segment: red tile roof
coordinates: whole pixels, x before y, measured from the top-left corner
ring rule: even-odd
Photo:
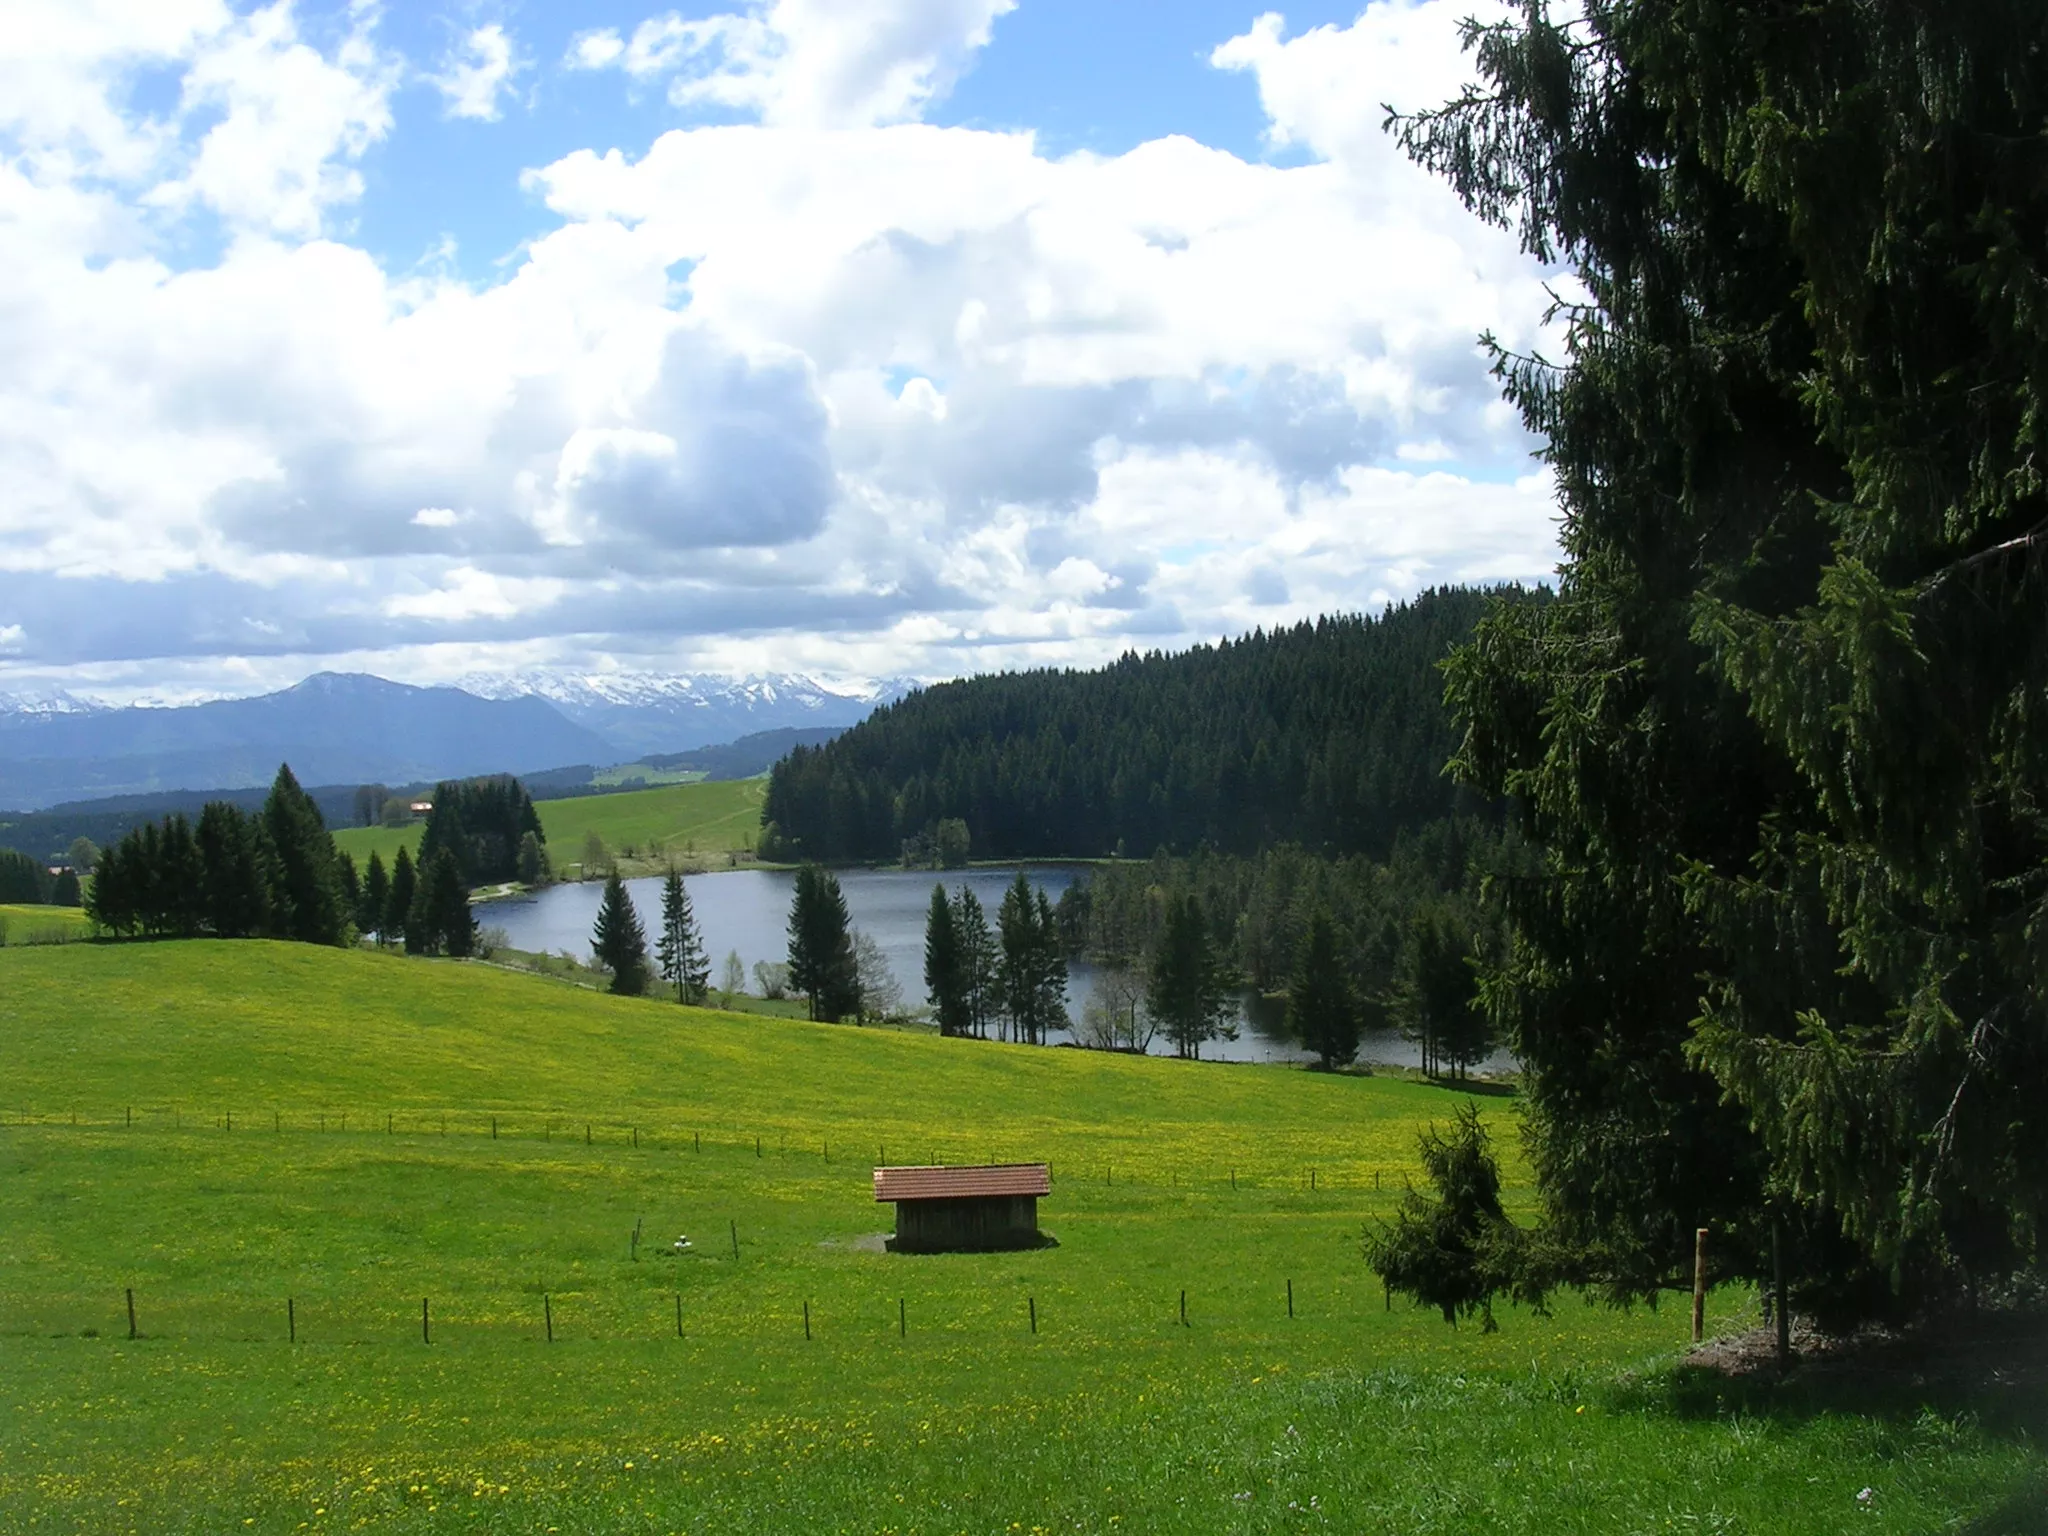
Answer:
[[[920,1167],[878,1167],[873,1171],[876,1202],[970,1197],[1045,1196],[1050,1194],[1050,1171],[1044,1163],[963,1167],[930,1166]]]

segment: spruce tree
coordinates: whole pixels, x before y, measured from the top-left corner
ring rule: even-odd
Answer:
[[[270,880],[259,859],[255,826],[236,805],[216,800],[203,807],[195,835],[201,863],[201,903],[205,923],[216,936],[227,938],[258,936],[269,931],[268,905]]]
[[[678,1001],[698,1006],[705,1002],[709,991],[710,962],[700,933],[684,878],[673,866],[664,879],[661,935],[656,948],[661,977],[676,988]]]
[[[819,866],[806,864],[797,873],[788,928],[788,960],[791,986],[805,995],[812,1019],[835,1022],[859,1011],[860,1001],[858,975],[847,908],[836,876]]]
[[[408,938],[408,924],[416,892],[416,876],[414,863],[407,847],[401,843],[395,856],[381,930],[386,943],[404,943],[409,953],[413,950]]]
[[[469,903],[466,882],[453,849],[443,846],[424,859],[418,870],[415,896],[407,917],[406,948],[409,953],[465,958],[475,952],[477,928]]]
[[[616,870],[607,878],[593,932],[592,947],[595,960],[612,976],[609,990],[616,994],[641,996],[646,990],[651,978],[645,933],[630,895]]]
[[[924,959],[924,976],[927,994],[942,1036],[963,1036],[971,1031],[970,999],[960,936],[956,924],[953,904],[949,901],[943,883],[934,887],[927,923]]]
[[[1824,0],[1791,8],[1739,2],[1716,7],[1594,4],[1555,20],[1542,3],[1476,37],[1481,84],[1403,129],[1412,153],[1579,286],[1563,364],[1498,354],[1504,379],[1561,487],[1564,561],[1556,604],[1491,615],[1449,670],[1463,783],[1513,797],[1546,867],[1508,890],[1513,933],[1484,990],[1522,1061],[1529,1148],[1553,1239],[1616,1297],[1683,1282],[1692,1228],[1714,1225],[1729,1272],[1761,1279],[1779,1246],[1805,1303],[1841,1318],[1918,1309],[2040,1264],[2048,1214],[2048,1028],[2038,891],[2048,838],[2038,807],[2048,744],[2048,566],[2039,440],[2048,369],[2035,297],[2048,281],[2048,190],[2032,154],[2048,109],[2048,10],[2032,0],[1921,7]]]
[[[1168,900],[1163,930],[1151,964],[1146,1007],[1182,1057],[1198,1057],[1202,1043],[1221,1034],[1231,998],[1199,897],[1191,891]]]
[[[1298,951],[1287,995],[1287,1028],[1306,1048],[1316,1052],[1320,1066],[1328,1071],[1352,1061],[1359,1044],[1359,1015],[1351,981],[1339,956],[1335,931],[1325,910],[1314,911]]]
[[[373,935],[380,946],[386,941],[385,926],[390,904],[391,882],[379,852],[372,850],[363,883],[362,897],[357,921],[359,930],[366,935]]]
[[[299,786],[288,765],[281,765],[261,814],[276,862],[276,882],[270,901],[272,919],[282,936],[314,943],[337,944],[342,941],[347,915],[335,863],[335,849],[316,804]]]
[[[963,1010],[967,1031],[978,1038],[987,1038],[999,1009],[998,950],[983,908],[972,890],[962,885],[954,906],[954,929],[958,940]]]

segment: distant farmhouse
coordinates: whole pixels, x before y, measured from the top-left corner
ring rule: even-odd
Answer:
[[[874,1170],[875,1201],[896,1205],[896,1231],[888,1246],[895,1252],[920,1253],[989,1251],[1034,1247],[1046,1242],[1037,1227],[1037,1200],[1050,1194],[1050,1168],[1045,1163],[959,1167],[879,1167]]]

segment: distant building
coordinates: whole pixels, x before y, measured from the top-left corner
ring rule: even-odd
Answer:
[[[408,808],[411,813],[416,816],[422,816],[431,813],[434,805],[430,799],[411,802]]]
[[[957,1167],[890,1167],[874,1169],[875,1201],[896,1205],[896,1232],[889,1245],[893,1251],[915,1253],[983,1251],[1032,1247],[1044,1242],[1037,1225],[1037,1200],[1050,1194],[1050,1169],[1045,1163]]]

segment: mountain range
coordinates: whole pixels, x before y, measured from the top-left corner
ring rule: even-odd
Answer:
[[[465,686],[419,687],[360,674],[320,673],[278,693],[178,706],[112,706],[62,691],[0,697],[0,806],[27,811],[63,802],[174,790],[233,789],[268,783],[282,761],[306,784],[407,783],[491,772],[530,772],[573,764],[607,764],[704,747],[762,730],[848,726],[911,686],[894,680],[871,690],[837,691],[806,677],[668,678],[645,674],[564,678],[535,674],[465,679]]]

